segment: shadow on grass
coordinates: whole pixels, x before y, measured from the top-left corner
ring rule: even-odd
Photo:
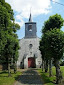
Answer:
[[[8,71],[0,71],[0,78],[3,77],[9,77],[8,75]],[[13,77],[15,78],[15,80],[19,78],[19,74],[15,74],[14,72],[11,72],[11,76],[10,77],[14,78]],[[15,75],[16,77],[14,77]]]
[[[42,77],[44,81],[44,83],[47,82],[45,83],[50,83],[53,82],[49,79],[50,78],[45,75],[46,74],[41,74]]]
[[[49,83],[51,85],[52,84],[56,84],[53,82],[54,78],[52,77],[48,77],[47,75],[49,74],[41,71],[40,74],[42,79],[44,83],[44,84]]]
[[[14,77],[16,81],[20,79],[19,78],[22,76],[20,75],[16,75],[18,76]]]
[[[7,76],[8,72],[6,71],[0,71],[0,77],[8,77],[8,74]]]
[[[7,71],[1,71],[0,74],[2,74],[9,73]]]

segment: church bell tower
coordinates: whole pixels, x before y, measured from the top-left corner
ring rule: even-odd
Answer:
[[[31,13],[30,14],[29,21],[25,23],[25,38],[36,38],[37,36],[36,31],[37,33],[36,22],[32,22]]]

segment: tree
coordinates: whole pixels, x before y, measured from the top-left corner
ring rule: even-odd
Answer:
[[[44,55],[46,59],[46,55],[48,57],[49,60],[49,69],[50,69],[49,71],[50,74],[49,75],[51,74],[51,59],[54,58],[54,62],[56,58],[59,61],[60,58],[59,58],[59,56],[61,57],[62,55],[59,54],[59,56],[56,57],[56,55],[54,55],[57,52],[53,50],[51,50],[51,48],[49,47],[50,45],[52,46],[50,41],[53,39],[55,40],[56,39],[57,40],[56,37],[57,37],[57,34],[56,34],[56,37],[53,38],[54,35],[55,35],[56,32],[58,32],[58,35],[60,35],[61,34],[62,35],[61,38],[62,38],[63,35],[62,32],[60,30],[63,25],[63,22],[64,22],[63,18],[61,17],[61,15],[55,14],[55,15],[49,17],[49,19],[47,21],[46,20],[42,29],[42,33],[44,34],[42,35],[41,41],[43,41],[44,40],[45,43],[44,43],[44,45],[42,44],[40,45],[41,46],[43,45],[44,46],[44,49],[43,50],[45,50],[45,54]],[[59,75],[58,74],[56,75],[56,78],[57,78],[57,83],[59,83],[59,80],[58,79],[59,78]],[[56,47],[57,50],[56,44],[54,44],[54,46],[53,46],[55,48]],[[56,68],[57,70],[59,69],[57,68],[58,66],[56,66]],[[53,56],[52,53],[54,53]],[[56,64],[56,65],[59,65],[59,64]],[[53,30],[53,33],[52,33]],[[60,38],[59,41],[60,41]],[[59,43],[59,42],[56,42]],[[50,39],[48,40],[48,39]],[[57,71],[56,72],[57,73]],[[57,30],[58,29],[58,30]],[[46,34],[47,33],[47,34]],[[48,35],[49,35],[49,36]],[[47,39],[47,40],[46,39]],[[53,43],[53,42],[52,42]],[[62,43],[61,43],[62,44]],[[62,47],[63,48],[63,47]],[[42,52],[43,52],[43,51]],[[52,51],[53,51],[53,52]],[[55,53],[54,53],[55,52]],[[63,53],[63,52],[62,52]],[[54,57],[55,56],[55,57]],[[58,57],[58,58],[57,57]],[[57,77],[58,76],[58,77]]]
[[[6,30],[5,32],[6,27],[5,29],[6,25],[5,21],[7,21],[7,25],[8,23],[9,16],[6,9],[6,8],[1,5],[1,2],[0,4],[0,61],[3,62],[2,57],[4,58],[3,54],[4,52],[4,48],[7,42],[6,36],[7,32]]]
[[[4,62],[4,58],[3,54],[4,52],[3,51],[7,42],[7,39],[5,38],[6,36],[6,32],[4,32],[1,28],[0,30],[0,64]],[[3,62],[2,60],[3,57]]]
[[[45,36],[43,36],[45,39],[45,43],[46,41],[45,45],[48,50],[46,51],[49,55],[49,57],[54,59],[56,70],[56,83],[59,83],[60,82],[60,78],[61,74],[60,75],[61,71],[60,73],[60,67],[59,60],[62,58],[64,49],[64,34],[61,30],[57,29],[53,29],[54,30],[47,31],[45,34]]]
[[[46,48],[45,50],[46,46],[45,48],[45,42],[43,36],[40,41],[39,51],[40,50],[41,51],[42,59],[42,72],[45,67],[45,72],[49,71],[48,70],[48,58],[46,54],[46,50],[45,52]]]
[[[44,43],[41,39],[40,41],[39,45],[40,43],[39,49],[41,52],[42,57],[41,55],[42,59],[42,72],[44,69],[44,59],[45,61],[44,57],[45,59],[44,55],[45,51],[44,53],[44,45],[43,47]]]
[[[14,23],[15,19],[14,21],[14,15],[13,10],[12,10],[10,5],[9,4],[4,1],[6,0],[0,0],[0,31],[1,29],[0,33],[1,32],[0,36],[1,34],[0,39],[1,39],[0,44],[0,51],[1,55],[0,56],[1,56],[0,61],[2,61],[4,63],[5,62],[8,63],[8,67],[9,75],[10,77],[10,72],[11,58],[13,58],[13,55],[16,62],[18,58],[18,49],[19,47],[17,34],[16,33],[19,28],[20,30],[20,26],[18,24]],[[3,32],[3,36],[2,34]],[[4,61],[3,60],[4,58]]]
[[[42,33],[44,33],[49,30],[56,28],[57,29],[61,29],[61,28],[63,25],[64,20],[63,19],[61,16],[62,15],[55,14],[55,15],[48,17],[50,18],[46,21],[45,21],[42,31]]]
[[[13,57],[14,69],[14,73],[16,73],[17,69],[16,63],[17,63],[18,58],[19,54],[18,53],[19,46],[19,42],[16,38],[15,41],[14,45],[13,49],[14,47],[13,51],[14,49]]]

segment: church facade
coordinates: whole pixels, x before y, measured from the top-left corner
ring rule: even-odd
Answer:
[[[39,44],[40,38],[37,37],[37,31],[36,22],[32,22],[31,15],[30,13],[29,21],[25,23],[25,37],[24,38],[19,40],[19,47],[20,45],[19,53],[19,57],[17,62],[17,66],[20,68],[40,68],[42,63],[41,54],[39,50]]]

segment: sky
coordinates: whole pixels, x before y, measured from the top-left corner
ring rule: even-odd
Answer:
[[[42,34],[41,32],[43,25],[44,27],[44,23],[47,19],[48,20],[49,17],[57,13],[58,14],[60,14],[64,20],[64,0],[4,0],[10,4],[14,12],[15,22],[19,24],[20,26],[20,30],[17,31],[18,37],[20,39],[22,39],[25,35],[25,22],[28,22],[30,13],[31,13],[32,17],[32,21],[36,22],[37,24],[37,35],[40,39]],[[63,31],[64,31],[64,26],[60,29]],[[58,3],[55,3],[56,2]],[[61,4],[58,4],[59,3]]]

